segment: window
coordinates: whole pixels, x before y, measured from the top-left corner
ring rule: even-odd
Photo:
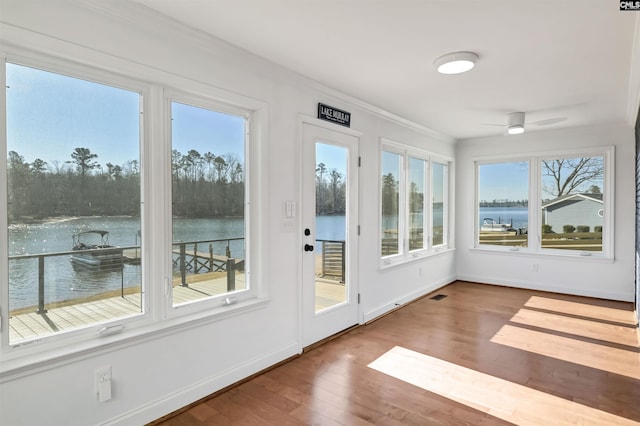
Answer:
[[[432,158],[428,153],[406,148],[396,143],[384,142],[381,154],[381,210],[380,249],[383,265],[389,265],[427,254],[436,249],[446,248],[448,240],[448,184],[449,162]]]
[[[583,152],[542,155],[523,160],[499,162],[477,162],[478,231],[477,246],[506,246],[513,251],[523,249],[530,252],[571,255],[612,257],[612,240],[613,148],[609,147],[589,152]]]
[[[246,164],[245,158],[246,118],[238,113],[217,112],[211,105],[193,105],[194,101],[186,102],[171,101],[171,133],[172,211],[173,307],[224,295],[237,294],[249,288],[244,271],[247,265],[246,246],[245,178]]]
[[[486,245],[520,247],[528,247],[528,242],[526,230],[528,229],[529,165],[527,161],[510,162],[483,164],[478,164],[478,194],[479,202],[478,207],[479,245]]]
[[[409,198],[408,202],[409,210],[408,208],[409,219],[408,223],[409,233],[409,251],[418,250],[422,249],[426,247],[425,241],[427,233],[424,232],[425,228],[425,204],[427,200],[425,198],[425,189],[427,168],[428,162],[422,159],[416,158],[409,156],[408,171],[409,182],[408,195]]]
[[[257,142],[267,127],[264,103],[185,80],[185,92],[176,93],[161,87],[110,75],[99,70],[70,63],[38,67],[36,59],[6,62],[1,77],[6,130],[0,137],[7,161],[1,164],[0,221],[6,223],[0,257],[5,278],[0,280],[0,311],[7,333],[0,333],[0,359],[28,360],[34,354],[50,354],[102,346],[101,337],[122,332],[124,338],[149,330],[157,332],[174,325],[210,317],[223,317],[258,308],[267,303],[268,288],[261,273],[269,262],[259,230],[265,227],[260,213],[267,197],[263,187],[267,150]],[[250,282],[250,266],[255,272]]]
[[[6,170],[7,196],[6,200],[8,283],[2,298],[8,294],[9,345],[17,345],[92,326],[139,315],[143,312],[142,294],[141,197],[140,168],[141,96],[138,92],[12,63],[6,63],[7,159]]]
[[[541,186],[542,234],[541,245],[542,249],[567,250],[578,250],[586,252],[603,252],[602,240],[603,232],[607,231],[604,220],[605,214],[604,183],[605,161],[604,156],[585,156],[583,157],[552,157],[541,160]]]
[[[431,206],[432,230],[433,239],[432,243],[433,247],[437,247],[446,245],[448,230],[448,163],[432,162],[432,202]]]
[[[402,163],[403,158],[400,154],[383,150],[382,157],[381,205],[382,210],[381,231],[382,238],[381,243],[381,250],[382,256],[388,256],[400,253],[400,244],[402,240],[400,222],[401,208],[400,191]]]

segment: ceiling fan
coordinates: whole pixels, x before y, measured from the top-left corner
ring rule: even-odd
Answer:
[[[525,112],[514,112],[507,114],[507,124],[484,123],[482,124],[498,126],[507,127],[507,134],[511,135],[524,133],[525,127]],[[566,120],[566,117],[558,117],[539,121],[527,123],[527,125],[546,125],[555,124]]]

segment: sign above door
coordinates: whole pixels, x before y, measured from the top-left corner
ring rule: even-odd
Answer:
[[[329,121],[346,127],[350,127],[350,119],[351,113],[332,107],[322,103],[318,103],[318,119]]]

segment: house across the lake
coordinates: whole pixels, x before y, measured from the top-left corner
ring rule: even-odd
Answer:
[[[561,196],[542,205],[542,211],[543,223],[551,226],[552,231],[557,232],[563,232],[563,225],[584,226],[589,226],[590,231],[594,231],[596,226],[602,226],[604,214],[603,205],[603,194],[599,193],[578,193]]]

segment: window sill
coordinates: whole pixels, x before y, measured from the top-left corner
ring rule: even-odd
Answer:
[[[573,251],[569,252],[553,251],[546,250],[542,251],[534,251],[528,248],[524,248],[515,250],[507,247],[489,247],[482,246],[484,247],[473,247],[469,249],[469,251],[482,254],[526,256],[540,258],[556,259],[605,263],[614,263],[615,258],[601,253],[585,252],[586,253],[591,253],[593,254],[585,255],[580,252]]]
[[[379,270],[383,271],[386,270],[403,265],[414,263],[414,262],[431,258],[448,253],[454,252],[456,248],[446,247],[448,248],[442,247],[429,252],[412,253],[406,256],[391,257],[385,259],[381,259],[379,266]]]
[[[49,347],[48,343],[37,343],[20,347],[9,348],[0,358],[0,384],[15,379],[54,368],[86,358],[100,355],[160,338],[196,327],[201,327],[239,315],[265,307],[271,299],[267,298],[253,298],[238,303],[155,322],[148,322],[143,325],[131,325],[130,328],[125,325],[122,332],[103,337],[94,335],[90,337],[85,333],[83,337],[78,336],[74,339],[59,339]],[[83,330],[93,332],[103,327],[103,325]],[[110,325],[115,326],[120,325],[117,321]]]

